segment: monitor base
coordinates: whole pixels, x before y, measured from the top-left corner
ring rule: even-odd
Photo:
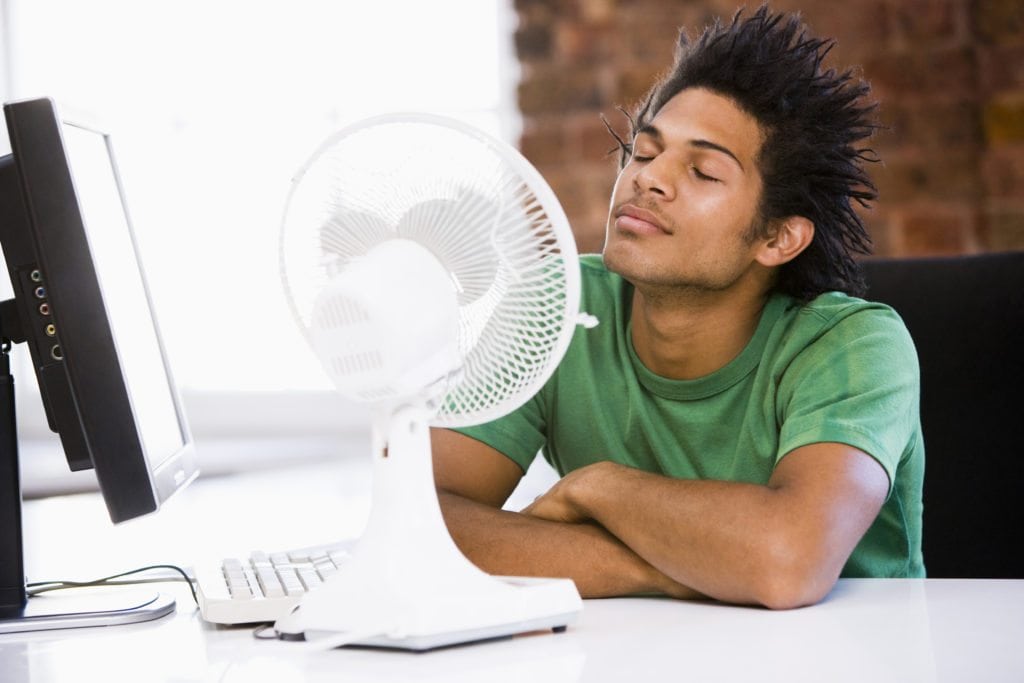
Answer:
[[[66,596],[41,595],[29,598],[21,613],[0,619],[0,634],[129,624],[154,620],[175,612],[176,603],[173,597],[159,593],[136,591],[122,591],[100,591],[86,595]]]

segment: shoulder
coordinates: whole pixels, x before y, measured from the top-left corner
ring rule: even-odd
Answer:
[[[859,316],[856,321],[865,323],[882,319],[893,319],[898,320],[898,316],[892,308],[885,304],[870,301],[838,292],[826,292],[809,301],[803,303],[792,300],[791,306],[799,315],[816,319],[826,326],[832,325],[855,316]]]
[[[780,321],[788,335],[811,342],[826,339],[833,342],[877,337],[898,345],[912,345],[909,333],[900,316],[889,306],[881,303],[869,301],[837,292],[827,292],[810,301],[802,303],[790,300]]]
[[[804,303],[790,300],[773,331],[774,348],[785,360],[790,371],[800,369],[819,376],[834,373],[846,375],[854,371],[880,380],[886,377],[896,381],[915,381],[918,372],[916,350],[907,328],[898,314],[890,306],[830,291]]]

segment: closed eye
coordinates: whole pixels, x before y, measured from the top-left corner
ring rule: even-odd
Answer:
[[[638,149],[634,143],[629,146],[630,161],[644,162],[645,163],[651,161],[655,156],[648,151],[646,153]]]
[[[704,173],[698,168],[695,166],[691,165],[691,168],[695,176],[700,180],[705,181],[720,182],[720,179],[708,175]]]

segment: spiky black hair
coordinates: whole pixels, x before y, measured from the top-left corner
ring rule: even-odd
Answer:
[[[694,43],[681,30],[673,68],[650,90],[631,119],[633,138],[676,93],[689,88],[705,88],[727,97],[757,120],[765,135],[757,160],[763,183],[757,226],[762,235],[770,228],[772,220],[797,215],[813,221],[816,230],[812,242],[799,256],[781,267],[775,288],[806,301],[825,291],[841,291],[861,296],[866,288],[855,255],[871,252],[871,240],[853,203],[866,207],[878,194],[863,164],[879,160],[873,150],[858,145],[879,127],[872,119],[878,105],[865,100],[871,87],[851,70],[824,69],[823,62],[835,41],[811,37],[799,14],[772,13],[764,4],[753,14],[745,18],[741,8],[727,25],[716,19]],[[625,164],[632,146],[617,136]]]

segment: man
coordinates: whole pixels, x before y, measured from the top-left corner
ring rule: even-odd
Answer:
[[[918,371],[913,342],[892,310],[854,297],[864,291],[852,253],[867,251],[868,238],[850,202],[867,203],[876,193],[861,164],[873,157],[856,145],[873,131],[864,82],[820,66],[832,42],[809,37],[797,17],[784,17],[762,8],[748,18],[738,13],[730,25],[714,24],[693,44],[682,34],[674,68],[649,94],[637,114],[613,193],[603,256],[582,256],[583,308],[601,320],[594,330],[579,330],[554,376],[533,399],[513,414],[484,426],[433,433],[436,480],[446,521],[460,549],[490,573],[573,577],[583,597],[653,593],[786,608],[816,603],[830,591],[839,576],[924,576],[920,544],[924,456],[918,416]],[[564,478],[521,513],[500,510],[539,448]]]

